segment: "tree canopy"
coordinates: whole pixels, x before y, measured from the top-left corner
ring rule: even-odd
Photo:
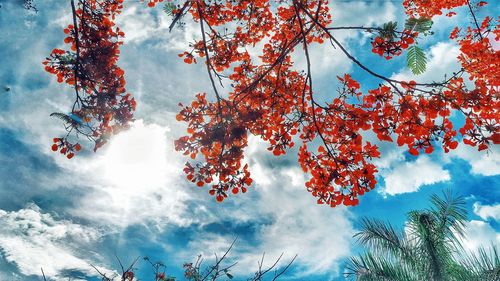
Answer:
[[[165,11],[172,16],[171,29],[181,22],[194,21],[199,27],[200,39],[178,56],[188,64],[199,63],[205,66],[213,89],[197,94],[190,104],[181,104],[177,120],[187,123],[187,135],[175,140],[175,148],[190,158],[184,169],[188,179],[199,186],[209,185],[209,192],[219,203],[232,194],[245,193],[253,182],[243,153],[248,144],[248,135],[255,135],[268,142],[268,150],[278,157],[297,144],[299,148],[298,161],[304,172],[310,175],[305,187],[322,204],[330,206],[359,204],[358,196],[375,188],[377,168],[371,160],[380,156],[379,148],[365,138],[370,131],[381,141],[396,142],[398,146],[406,146],[410,154],[431,153],[439,146],[446,152],[458,147],[459,142],[484,150],[500,142],[498,104],[500,80],[500,53],[492,44],[500,40],[500,23],[491,16],[477,17],[477,11],[487,5],[485,1],[453,0],[434,1],[420,0],[402,0],[408,18],[400,29],[395,21],[378,26],[335,26],[327,0],[178,0],[163,3]],[[104,145],[113,135],[129,127],[136,105],[135,99],[125,88],[124,70],[117,65],[124,33],[114,21],[124,6],[123,0],[71,0],[72,22],[64,29],[66,48],[53,50],[43,63],[46,70],[57,77],[57,81],[73,87],[75,98],[70,113],[52,113],[64,122],[67,134],[54,139],[52,149],[72,158],[82,147],[77,138],[86,138],[94,143],[94,151]],[[336,36],[336,30],[356,30],[370,34],[373,55],[388,59],[406,54],[408,66],[415,75],[425,71],[427,58],[417,42],[424,36],[432,36],[432,18],[447,9],[451,18],[454,8],[468,7],[472,22],[463,21],[448,36],[460,46],[459,60],[461,68],[433,82],[405,81],[393,79],[361,62]],[[363,92],[359,82],[349,74],[337,73],[341,88],[325,102],[319,101],[313,82],[310,48],[315,44],[331,44],[367,74],[381,80],[379,87]],[[306,60],[306,69],[296,69],[292,53],[300,53]],[[450,116],[455,111],[466,120],[459,129]],[[164,0],[149,0],[146,5],[153,8]],[[227,95],[220,90],[223,84],[232,85]],[[256,56],[249,49],[259,49]]]

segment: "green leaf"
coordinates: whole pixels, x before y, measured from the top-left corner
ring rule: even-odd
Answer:
[[[163,10],[168,16],[172,16],[173,15],[173,11],[176,9],[176,5],[174,3],[168,2],[164,5]]]
[[[429,19],[425,18],[410,18],[406,20],[405,25],[405,29],[412,30],[417,32],[426,34],[432,27],[433,22]]]
[[[426,69],[427,58],[426,58],[425,54],[422,49],[415,45],[408,47],[407,60],[407,64],[411,71],[416,75],[422,74]]]
[[[382,30],[379,30],[380,37],[392,39],[391,40],[397,36],[396,32],[397,26],[397,22],[395,22],[389,21],[391,22],[384,23],[382,27]]]

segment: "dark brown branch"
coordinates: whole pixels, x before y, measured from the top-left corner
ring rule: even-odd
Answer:
[[[74,27],[73,27],[75,35],[76,57],[75,61],[74,80],[74,85],[76,96],[76,100],[74,104],[73,105],[72,111],[76,110],[75,109],[76,104],[80,101],[81,101],[81,98],[78,91],[78,80],[77,80],[79,70],[80,54],[79,38],[78,25],[76,17],[76,10],[74,2],[74,0],[71,0],[71,4],[73,20]]]
[[[171,32],[177,22],[178,21],[185,15],[186,11],[186,9],[189,10],[189,9],[192,5],[192,1],[188,0],[189,1],[186,1],[181,9],[175,17],[171,24],[169,26],[169,32]]]
[[[278,279],[279,277],[280,276],[285,273],[295,260],[297,257],[297,255],[294,256],[294,258],[278,273],[274,275],[276,276],[272,279],[273,281]]]
[[[473,13],[472,7],[469,0],[467,0],[467,4],[470,12],[473,18],[475,24],[478,30],[478,34],[482,41],[483,37],[484,36],[482,36],[480,27],[474,12]]]
[[[387,82],[393,86],[393,83],[400,84],[406,84],[407,82],[388,78],[388,77],[384,76],[373,71],[367,67],[349,53],[345,47],[329,32],[328,28],[323,25],[316,20],[301,4],[300,7],[318,27],[322,29],[328,36],[341,50],[347,57],[361,68],[373,76],[381,79]],[[434,87],[438,87],[443,85],[445,83],[416,83],[415,86]]]
[[[105,273],[103,273],[97,269],[97,267],[92,264],[89,265],[101,276],[103,281],[111,281],[115,278],[112,279],[108,277],[107,276]]]
[[[384,31],[384,29],[379,27],[373,27],[355,26],[339,26],[337,27],[328,27],[325,29],[330,30],[359,30],[367,32],[372,33],[375,31]],[[403,32],[401,31],[393,31],[400,34],[403,34]]]
[[[306,59],[307,65],[307,76],[304,87],[304,92],[307,82],[309,85],[309,95],[311,100],[312,114],[314,124],[319,135],[325,146],[330,157],[335,158],[327,142],[322,133],[322,129],[319,127],[316,116],[315,110],[315,106],[316,102],[314,101],[313,90],[313,84],[311,72],[311,64],[306,35],[304,31],[304,25],[300,16],[299,11],[297,7],[298,3],[294,0],[293,2],[294,8],[301,32],[304,51]],[[319,0],[318,7],[320,7],[323,2]]]
[[[215,84],[215,81],[212,74],[212,67],[209,53],[208,48],[206,42],[206,38],[204,24],[204,19],[203,14],[201,10],[199,1],[195,4],[197,5],[197,9],[200,19],[200,27],[202,35],[203,45],[204,51],[206,58],[206,62],[208,74],[214,91],[217,98],[217,99],[219,110],[221,110],[221,106],[220,102],[221,98]]]

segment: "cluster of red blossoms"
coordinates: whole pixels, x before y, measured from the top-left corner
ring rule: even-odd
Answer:
[[[407,146],[410,154],[432,153],[438,145],[446,152],[456,148],[461,138],[467,144],[475,146],[482,150],[499,141],[498,98],[498,70],[491,66],[498,60],[498,51],[493,50],[485,34],[482,41],[463,51],[460,59],[466,71],[475,82],[476,89],[466,89],[461,77],[465,71],[459,71],[448,80],[437,83],[418,83],[414,81],[398,81],[383,77],[385,84],[366,93],[361,93],[359,83],[348,74],[338,79],[343,83],[338,96],[324,105],[317,102],[313,93],[310,69],[298,72],[292,67],[291,52],[296,48],[301,48],[310,65],[308,50],[311,43],[321,43],[327,39],[341,48],[348,57],[352,57],[327,29],[331,21],[326,1],[295,1],[276,1],[276,12],[272,11],[269,1],[245,1],[209,4],[202,1],[179,1],[177,16],[190,13],[199,26],[204,38],[192,44],[193,49],[179,55],[188,65],[200,57],[204,60],[212,81],[226,76],[231,80],[232,90],[227,97],[221,96],[214,85],[215,98],[213,102],[208,101],[205,94],[197,94],[196,99],[188,106],[183,105],[177,119],[188,123],[188,134],[176,141],[176,149],[191,157],[194,163],[188,162],[184,170],[189,180],[200,186],[211,184],[210,192],[219,202],[229,195],[229,190],[236,194],[252,181],[242,158],[249,134],[256,135],[269,143],[268,149],[275,155],[283,155],[299,139],[301,143],[298,160],[304,171],[311,175],[305,186],[319,203],[331,206],[359,204],[358,197],[375,187],[377,169],[370,159],[381,156],[377,146],[363,139],[363,131],[373,131],[380,141],[396,142],[400,146]],[[407,29],[397,32],[398,36],[378,36],[372,42],[374,52],[389,59],[400,54],[414,42],[419,32]],[[411,1],[412,5],[405,4],[411,17],[431,18],[443,9],[466,5],[465,1]],[[467,122],[458,132],[449,117],[454,110],[463,114]],[[257,60],[248,54],[246,46],[252,46],[263,41],[262,53]],[[224,26],[224,34],[217,32],[217,26]],[[483,31],[471,29],[469,34],[476,34]],[[460,44],[466,47],[468,40]],[[236,23],[234,28],[228,23]]]
[[[500,26],[488,17],[478,22],[474,14],[472,25],[455,29],[450,36],[459,42],[461,53],[458,58],[463,68],[441,82],[423,83],[391,79],[372,70],[354,57],[337,39],[334,30],[343,28],[329,27],[332,22],[327,0],[256,0],[225,1],[177,0],[172,13],[175,24],[180,18],[189,17],[199,26],[200,39],[192,43],[192,48],[178,55],[188,64],[204,61],[215,96],[208,98],[206,93],[198,93],[190,104],[182,106],[176,120],[187,122],[187,134],[175,141],[175,149],[190,157],[184,169],[188,180],[199,186],[210,185],[209,192],[219,203],[231,195],[246,192],[253,182],[243,156],[250,135],[257,136],[268,143],[268,150],[278,157],[299,142],[298,163],[309,176],[306,187],[319,203],[330,206],[359,204],[359,196],[375,188],[377,167],[371,161],[380,156],[378,147],[365,139],[367,131],[374,133],[380,141],[393,142],[407,147],[410,154],[431,153],[439,146],[446,152],[457,147],[460,141],[483,150],[500,142],[499,100],[500,72],[497,66],[500,53],[492,47],[492,40],[500,40]],[[67,27],[66,43],[71,45],[71,51],[55,50],[47,60],[47,70],[57,76],[59,81],[74,86],[78,97],[71,115],[71,128],[81,134],[89,126],[91,131],[88,135],[95,139],[97,149],[112,134],[126,127],[136,103],[124,89],[123,71],[117,65],[119,39],[123,34],[113,23],[114,16],[121,8],[121,1],[87,0],[75,13],[75,23]],[[363,92],[359,83],[347,74],[339,77],[340,87],[337,94],[326,101],[320,101],[313,88],[312,65],[310,46],[328,41],[369,74],[381,79],[381,86]],[[374,52],[389,59],[400,54],[414,42],[419,33],[408,29],[376,37],[372,44]],[[430,19],[444,10],[471,4],[463,0],[429,1],[425,0],[404,0],[403,4],[409,17]],[[301,51],[306,62],[306,69],[298,70],[291,58]],[[455,128],[450,117],[454,111],[463,116],[466,123],[460,128]],[[231,85],[229,93],[220,91],[218,86],[227,78]],[[154,6],[162,0],[149,0],[148,6]],[[257,46],[261,46],[259,56],[254,56]],[[480,1],[471,11],[486,4]],[[383,29],[362,27],[361,31]],[[473,83],[464,83],[464,77],[469,77]]]
[[[400,56],[403,50],[408,48],[411,44],[415,43],[415,39],[418,35],[418,32],[413,31],[404,29],[400,34],[399,40],[395,40],[395,38],[388,36],[384,37],[378,36],[373,39],[371,43],[373,48],[372,47],[372,52],[384,57],[388,60],[395,56]]]
[[[59,138],[62,153],[68,152],[67,156],[71,159],[78,150],[70,149],[76,146],[70,143],[71,132],[77,137],[85,137],[95,142],[94,151],[106,143],[110,136],[128,127],[128,123],[132,120],[136,102],[125,89],[124,71],[116,65],[120,53],[119,46],[123,43],[119,40],[125,35],[114,23],[115,16],[121,12],[123,0],[86,0],[78,2],[78,6],[73,5],[73,23],[63,30],[67,36],[64,40],[65,44],[69,45],[69,50],[54,49],[43,63],[46,71],[56,76],[59,83],[65,83],[73,87],[75,92],[75,101],[69,115],[59,114],[66,123],[67,136]]]
[[[66,155],[67,158],[70,159],[74,157],[75,153],[81,150],[81,146],[79,143],[73,144],[72,144],[68,142],[63,138],[54,138],[53,140],[54,144],[51,147],[52,151],[60,151],[60,153]]]
[[[164,0],[146,0],[148,3],[147,5],[150,7],[156,7],[154,6],[160,3],[164,2]],[[172,0],[168,0],[168,2],[172,2]],[[143,2],[146,1],[144,0],[140,0]]]
[[[210,72],[214,75],[227,71],[234,87],[228,98],[223,98],[216,92],[217,100],[213,102],[207,101],[206,94],[197,94],[196,99],[188,107],[184,105],[176,120],[188,122],[188,136],[183,137],[175,142],[175,148],[197,161],[199,154],[204,161],[188,162],[184,170],[190,180],[198,185],[211,184],[209,192],[218,201],[223,201],[230,194],[245,193],[252,182],[247,166],[243,161],[243,151],[248,145],[248,133],[259,135],[270,144],[268,148],[275,155],[285,154],[286,149],[295,145],[291,138],[299,132],[298,116],[290,116],[301,103],[297,96],[302,94],[304,78],[298,71],[292,69],[291,52],[304,39],[308,42],[323,42],[325,35],[318,26],[310,26],[304,35],[300,26],[292,23],[299,13],[303,17],[306,13],[313,14],[318,23],[325,25],[331,22],[328,6],[313,1],[299,8],[295,5],[281,5],[273,12],[269,1],[229,1],[224,4],[185,1],[177,11],[187,11],[200,25],[200,29],[207,31],[206,37],[194,43],[192,51],[181,54],[187,63],[191,63],[190,55],[204,58]],[[270,40],[263,46],[262,64],[258,65],[254,64],[246,47],[262,42],[265,38]],[[216,27],[232,23],[236,17],[239,23],[231,33],[222,36],[215,31]],[[282,49],[286,49],[286,54],[282,54]],[[273,90],[272,85],[280,85]],[[303,121],[307,122],[304,114]],[[303,98],[310,100],[309,96]]]

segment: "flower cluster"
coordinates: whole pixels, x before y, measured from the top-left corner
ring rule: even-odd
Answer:
[[[88,0],[80,3],[76,8],[73,4],[74,22],[66,27],[63,32],[68,36],[63,40],[65,44],[69,45],[69,50],[55,48],[43,63],[46,71],[56,76],[59,83],[66,83],[74,88],[76,98],[68,118],[60,118],[66,121],[67,136],[61,139],[69,143],[67,139],[72,132],[77,136],[83,136],[94,141],[94,151],[106,143],[110,136],[128,127],[128,123],[132,120],[136,104],[135,100],[125,89],[124,71],[117,64],[120,51],[121,39],[125,34],[114,23],[115,16],[121,12],[123,0]]]
[[[431,18],[436,15],[441,15],[443,10],[447,10],[466,5],[470,0],[442,0],[438,1],[420,0],[404,0],[402,5],[406,8],[406,13],[411,16],[418,16],[427,18]]]
[[[248,133],[260,136],[270,144],[268,148],[275,156],[285,154],[286,149],[295,145],[291,138],[298,133],[297,116],[291,120],[286,117],[299,105],[297,96],[302,94],[303,76],[292,68],[290,52],[300,43],[301,37],[299,23],[290,24],[299,12],[303,16],[307,13],[316,15],[318,23],[327,24],[331,21],[327,6],[316,2],[301,1],[301,11],[297,11],[297,5],[280,5],[274,14],[269,1],[229,1],[223,5],[202,2],[186,3],[193,18],[209,31],[204,39],[193,44],[193,50],[180,54],[186,63],[197,62],[195,56],[206,59],[209,67],[216,74],[226,71],[233,82],[234,90],[227,99],[219,97],[216,102],[208,102],[205,94],[198,94],[196,99],[188,107],[184,105],[176,120],[188,122],[188,134],[175,142],[175,148],[197,162],[187,163],[184,169],[188,179],[199,186],[211,184],[209,192],[218,202],[222,201],[230,194],[245,193],[252,182],[247,165],[243,163],[243,149],[248,145],[247,141]],[[263,46],[262,65],[255,65],[246,47],[261,42],[267,38],[271,39]],[[319,27],[311,25],[305,37],[308,42],[322,42],[326,35]],[[239,23],[231,33],[219,34],[214,27],[233,22],[236,17]],[[265,64],[276,63],[279,67],[268,68]],[[270,85],[280,85],[279,89],[271,91]],[[286,49],[286,55],[281,52]],[[201,154],[201,159],[196,158]]]
[[[372,52],[379,55],[384,57],[388,60],[395,56],[401,55],[402,51],[408,48],[411,44],[415,43],[415,39],[418,35],[418,32],[413,31],[404,29],[400,34],[400,36],[397,41],[391,36],[384,36],[386,37],[379,36],[375,37],[371,42],[372,46]]]
[[[479,151],[498,141],[498,91],[498,71],[491,67],[493,59],[498,61],[498,52],[487,50],[485,42],[471,35],[468,40],[461,43],[464,49],[460,60],[475,81],[476,89],[469,91],[465,87],[459,73],[442,83],[420,84],[414,81],[396,81],[385,78],[389,83],[363,93],[358,82],[348,74],[338,78],[342,86],[337,97],[324,104],[316,102],[312,88],[310,72],[294,70],[290,53],[301,44],[307,57],[308,44],[322,43],[325,38],[333,38],[326,27],[331,21],[325,1],[298,1],[278,1],[275,14],[271,10],[269,1],[262,1],[219,4],[200,2],[185,2],[192,16],[205,32],[203,39],[192,44],[193,49],[180,55],[188,64],[196,61],[196,57],[205,59],[211,77],[228,77],[231,81],[232,90],[227,97],[221,97],[215,88],[216,100],[210,103],[204,94],[198,94],[191,105],[183,106],[176,119],[188,123],[187,135],[176,141],[176,149],[193,159],[184,169],[188,179],[199,186],[212,184],[209,193],[221,202],[231,193],[245,192],[252,181],[243,158],[243,150],[247,145],[247,134],[253,134],[268,142],[268,150],[277,156],[282,155],[299,140],[301,144],[298,159],[303,171],[311,175],[305,186],[319,203],[330,206],[359,204],[358,196],[375,188],[377,167],[370,161],[381,155],[377,146],[363,139],[363,131],[373,131],[380,141],[393,142],[407,147],[409,154],[432,153],[438,145],[446,152],[456,148],[460,139],[458,132],[466,144],[479,144]],[[380,29],[380,34],[372,42],[374,52],[388,59],[398,55],[415,42],[418,32],[414,30],[395,31],[395,24]],[[444,1],[441,5],[435,4],[431,7],[421,7],[421,16],[432,16],[442,9],[458,4]],[[453,109],[466,115],[466,125],[457,131],[450,119]],[[263,42],[259,61],[249,55],[245,47]],[[241,17],[232,31],[228,24]],[[215,26],[225,26],[225,33],[217,32]]]
[[[74,157],[75,153],[79,152],[81,150],[81,146],[79,143],[73,144],[69,143],[65,138],[54,138],[53,140],[53,144],[51,147],[52,151],[56,152],[57,151],[58,151],[62,154],[66,155],[67,158],[70,159]]]
[[[201,37],[179,56],[188,64],[204,61],[215,96],[211,99],[199,92],[190,104],[182,105],[176,120],[187,123],[187,133],[175,141],[175,148],[190,158],[184,168],[188,180],[200,187],[209,185],[208,191],[219,203],[232,195],[246,192],[253,182],[244,155],[249,135],[257,136],[268,143],[267,149],[275,156],[282,156],[299,142],[298,161],[304,172],[310,174],[305,187],[319,203],[333,207],[341,204],[350,206],[358,204],[359,196],[375,188],[377,168],[371,160],[380,156],[378,147],[364,138],[367,131],[377,136],[380,141],[395,142],[400,146],[406,146],[410,154],[431,153],[439,146],[446,152],[457,147],[460,141],[484,151],[500,141],[499,101],[500,73],[497,66],[500,54],[493,46],[492,40],[500,40],[500,26],[488,17],[478,23],[472,8],[474,26],[454,29],[450,37],[458,41],[462,68],[442,82],[424,83],[391,79],[375,72],[354,57],[336,38],[329,26],[332,21],[327,1],[283,0],[198,1],[178,0],[172,13],[175,23],[182,17],[190,17],[199,25]],[[123,33],[114,23],[115,15],[120,12],[123,0],[88,0],[74,11],[75,21],[64,30],[69,50],[55,49],[44,63],[47,71],[56,76],[58,81],[74,87],[77,98],[70,114],[53,114],[66,122],[68,131],[87,136],[95,141],[95,149],[103,145],[111,135],[127,127],[135,107],[135,100],[125,90],[124,71],[116,65]],[[360,83],[348,74],[338,77],[340,86],[337,93],[320,102],[313,88],[309,47],[327,40],[363,69],[385,83],[363,92]],[[402,2],[414,26],[397,32],[395,23],[388,23],[382,28],[356,27],[366,31],[380,33],[372,42],[372,52],[389,59],[397,55],[414,43],[419,31],[424,34],[431,28],[431,18],[443,10],[471,4],[462,0],[429,1],[410,0]],[[66,138],[58,138],[52,147],[71,158],[80,148],[79,144],[72,145]],[[298,70],[291,55],[301,51],[307,64],[304,70]],[[450,117],[454,111],[465,118],[465,124],[457,130]],[[216,86],[229,79],[230,91],[220,92]],[[148,0],[148,6],[153,7],[162,0]],[[473,83],[465,83],[462,77],[466,73]],[[484,1],[475,6],[485,6]]]

